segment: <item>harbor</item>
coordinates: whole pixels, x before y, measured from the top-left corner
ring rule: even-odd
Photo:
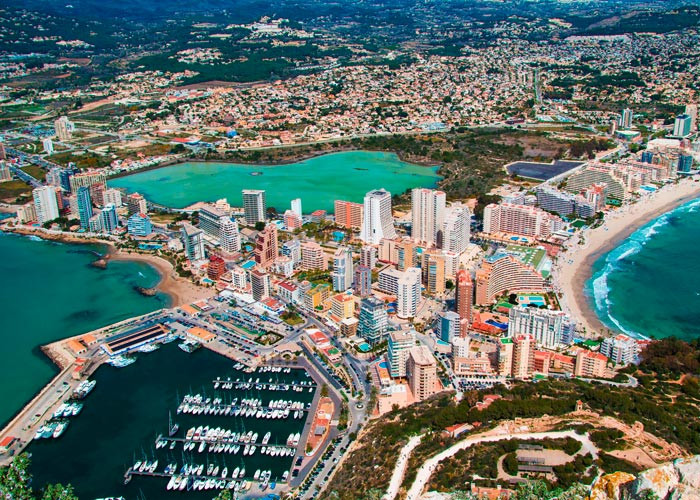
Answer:
[[[240,496],[264,496],[265,492],[283,490],[295,464],[308,461],[304,448],[310,427],[309,416],[318,400],[316,384],[305,369],[285,367],[274,373],[275,384],[267,382],[274,372],[259,373],[264,367],[248,373],[234,368],[232,361],[204,348],[187,355],[173,342],[148,353],[139,353],[137,362],[122,369],[104,364],[90,377],[96,383],[80,414],[58,439],[36,439],[27,448],[32,455],[32,470],[37,486],[51,482],[72,482],[81,498],[112,496],[159,498],[185,491],[192,498],[211,498],[212,490],[229,489]],[[213,388],[216,381],[229,379],[253,384],[250,388]],[[255,414],[235,416],[235,410],[243,408],[255,409]],[[290,411],[287,417],[271,418],[275,411]],[[258,378],[265,381],[265,388],[256,389],[254,382]],[[283,391],[269,388],[287,384],[290,389]],[[186,411],[185,406],[201,408],[201,412]],[[294,391],[293,387],[304,387],[302,391]],[[66,457],[60,461],[55,460],[56,456]]]

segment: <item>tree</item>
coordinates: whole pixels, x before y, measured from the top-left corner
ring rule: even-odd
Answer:
[[[328,386],[325,384],[323,384],[321,388],[321,397],[327,397],[329,393]]]
[[[43,500],[78,500],[78,498],[74,493],[72,485],[64,486],[60,484],[52,485],[47,485],[43,490],[41,496],[37,496],[30,486],[31,482],[31,475],[29,472],[30,458],[26,453],[22,453],[14,458],[12,462],[6,467],[0,468],[0,498],[6,498],[14,500],[31,500],[40,498]]]
[[[255,225],[255,230],[258,231],[262,231],[265,227],[265,222],[261,221],[257,221]]]

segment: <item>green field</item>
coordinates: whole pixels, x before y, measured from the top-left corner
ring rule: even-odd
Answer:
[[[18,180],[11,180],[13,181],[0,182],[0,200],[5,200],[14,201],[14,199],[23,194],[31,193],[31,187],[22,181]]]

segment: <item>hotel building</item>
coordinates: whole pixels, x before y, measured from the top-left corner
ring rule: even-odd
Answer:
[[[333,258],[333,268],[332,277],[333,289],[336,291],[344,291],[349,289],[352,287],[353,279],[353,267],[352,252],[349,247],[339,247],[336,251]]]
[[[508,332],[508,337],[515,337],[523,335],[533,336],[537,344],[549,349],[555,349],[563,345],[567,345],[570,341],[566,332],[572,329],[571,321],[568,315],[561,311],[556,311],[518,305],[510,309],[509,315]]]
[[[412,190],[412,229],[411,236],[414,241],[429,247],[437,244],[438,236],[438,232],[442,230],[445,217],[446,196],[444,192],[440,191],[421,188],[416,188]]]
[[[413,332],[394,331],[389,334],[388,345],[388,351],[387,355],[389,367],[389,373],[392,378],[406,377],[409,352],[415,345],[415,337]]]
[[[382,301],[374,297],[369,297],[362,300],[360,304],[358,335],[372,345],[374,345],[382,341],[385,335],[388,325],[388,318],[386,309]]]
[[[480,267],[476,273],[476,305],[489,305],[499,296],[506,291],[514,292],[518,291],[544,292],[544,279],[534,268],[521,262],[514,256],[502,253],[498,253],[483,260]]]
[[[204,241],[202,237],[202,231],[199,229],[186,222],[182,222],[181,235],[186,258],[191,261],[201,260],[205,258],[205,254]]]
[[[231,220],[228,216],[221,220],[220,227],[220,235],[219,239],[222,250],[227,253],[233,253],[241,251],[241,239],[238,224],[235,220]]]
[[[422,401],[437,393],[438,391],[437,363],[429,348],[423,345],[412,347],[409,351],[407,366],[407,375],[409,382],[409,386],[416,401]]]
[[[473,287],[471,278],[468,272],[464,269],[460,269],[457,273],[456,280],[455,309],[461,319],[467,322],[467,326],[471,324],[472,316],[473,292]],[[462,335],[466,335],[467,331],[461,331]]]
[[[444,221],[439,245],[444,251],[456,254],[460,254],[468,248],[470,241],[471,212],[467,206],[459,204],[454,204],[447,209]]]
[[[360,239],[366,243],[378,245],[383,237],[391,239],[396,238],[396,233],[393,224],[393,219],[391,207],[391,193],[383,189],[379,189],[367,193],[364,199],[363,216],[363,222],[360,235]]]
[[[59,217],[59,211],[56,196],[56,192],[52,186],[43,186],[33,190],[32,192],[36,214],[37,221],[41,224],[51,221]]]
[[[132,215],[141,213],[145,214],[148,213],[148,209],[147,200],[143,196],[138,193],[132,193],[127,196],[127,201],[128,215]]]
[[[301,269],[306,271],[311,270],[324,270],[328,269],[328,262],[326,258],[322,247],[318,243],[311,241],[307,241],[300,244],[301,255]]]
[[[537,207],[504,203],[499,205],[491,204],[485,207],[483,231],[485,234],[504,233],[530,237],[537,239],[546,239],[554,232],[563,229],[563,220]]]
[[[265,222],[266,218],[266,205],[265,190],[243,190],[242,193],[244,213],[245,220],[248,225],[254,225],[258,222]]]
[[[339,226],[349,229],[359,229],[362,227],[363,215],[363,205],[359,203],[355,203],[342,200],[335,200],[334,205],[335,222]]]
[[[268,224],[263,230],[259,232],[256,238],[254,253],[254,258],[257,265],[266,270],[270,268],[273,264],[278,255],[278,235],[277,226],[274,224]]]

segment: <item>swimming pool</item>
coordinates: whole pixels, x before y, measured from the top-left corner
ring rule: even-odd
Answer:
[[[371,350],[371,346],[368,343],[364,342],[363,343],[358,345],[358,350],[359,350],[364,353],[368,352]]]
[[[522,305],[528,305],[532,304],[538,306],[545,306],[546,304],[544,297],[537,295],[518,295],[518,303]]]

